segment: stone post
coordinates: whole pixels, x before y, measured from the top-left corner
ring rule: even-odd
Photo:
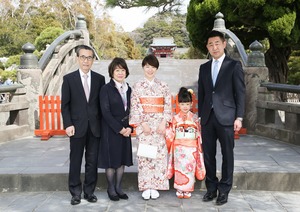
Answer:
[[[265,67],[265,59],[264,55],[262,51],[263,51],[263,45],[256,40],[256,41],[253,42],[249,47],[251,51],[248,57],[247,65],[249,66],[256,67]]]
[[[89,46],[90,44],[89,33],[87,27],[86,21],[85,20],[85,16],[81,14],[77,16],[77,20],[78,19],[75,26],[75,30],[81,30],[84,35],[84,44]]]
[[[28,121],[29,127],[33,134],[35,129],[39,129],[39,105],[38,101],[39,95],[43,95],[42,76],[42,72],[38,65],[38,59],[33,53],[35,49],[34,45],[30,43],[27,43],[22,46],[22,50],[23,50],[25,54],[21,56],[19,68],[17,74],[18,83],[24,85],[26,90],[26,98],[29,103],[28,116]]]
[[[261,83],[268,81],[268,69],[265,65],[264,54],[262,53],[263,47],[258,41],[254,41],[249,47],[251,51],[248,57],[248,63],[246,67],[244,67],[245,74],[246,92],[246,101],[245,116],[244,127],[246,127],[248,132],[255,132],[255,125],[257,122],[257,117],[258,113],[257,108],[257,101],[259,97],[258,91]]]

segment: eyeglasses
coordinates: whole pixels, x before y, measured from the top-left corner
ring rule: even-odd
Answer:
[[[88,61],[92,61],[94,58],[90,56],[87,57],[83,55],[82,55],[78,57],[81,59],[79,60],[83,61],[87,60]]]

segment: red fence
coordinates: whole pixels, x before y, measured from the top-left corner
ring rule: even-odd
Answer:
[[[45,97],[39,96],[39,106],[40,124],[40,128],[34,132],[36,136],[41,136],[41,140],[48,140],[51,136],[58,135],[66,135],[65,131],[63,128],[61,120],[61,109],[60,107],[61,103],[60,96],[43,96]],[[178,106],[178,96],[172,96],[172,109],[174,114],[177,114],[180,110]],[[193,102],[191,111],[195,113],[199,112],[198,111],[197,104],[197,100],[195,94],[193,94]],[[239,139],[239,134],[246,134],[246,128],[242,128],[239,132],[235,133],[235,139]],[[135,136],[135,129],[132,135],[133,136]]]
[[[39,106],[40,124],[40,128],[34,131],[36,136],[41,136],[41,140],[48,140],[51,136],[56,135],[66,135],[65,131],[61,123],[61,103],[60,96],[43,96],[45,97],[39,96]]]

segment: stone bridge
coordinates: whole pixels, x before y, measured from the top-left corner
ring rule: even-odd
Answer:
[[[75,48],[80,45],[85,44],[92,46],[84,17],[79,15],[75,30],[66,32],[57,38],[47,49],[39,61],[33,54],[35,47],[28,43],[23,46],[24,54],[21,58],[21,64],[18,71],[18,83],[11,86],[0,86],[0,92],[2,97],[6,97],[1,100],[0,109],[0,137],[2,142],[33,135],[35,129],[39,128],[39,112],[38,97],[41,95],[60,95],[60,91],[63,75],[77,68],[76,59]],[[246,114],[244,120],[244,125],[247,129],[248,134],[261,135],[270,138],[277,139],[282,141],[300,145],[300,105],[296,103],[279,102],[275,100],[274,96],[275,92],[284,92],[294,94],[299,102],[299,97],[297,96],[300,92],[299,86],[276,85],[268,83],[268,69],[265,67],[264,56],[262,52],[262,46],[259,42],[255,41],[249,46],[251,52],[247,54],[240,40],[229,30],[225,26],[225,22],[221,13],[217,13],[213,29],[225,32],[228,43],[227,48],[227,52],[230,56],[240,60],[244,66],[246,87]],[[178,90],[182,85],[193,89],[196,93],[199,66],[208,60],[181,60],[165,58],[159,58],[160,63],[160,67],[157,74],[158,77],[169,84],[172,93],[176,94]],[[127,60],[130,72],[127,82],[132,84],[143,76],[141,64],[141,60]],[[102,60],[98,57],[93,66],[93,70],[102,74],[109,80],[107,68],[110,61]]]

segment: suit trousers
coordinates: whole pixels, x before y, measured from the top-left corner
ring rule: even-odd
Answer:
[[[214,192],[218,190],[220,194],[221,193],[226,193],[228,194],[232,187],[233,178],[234,162],[234,131],[233,126],[222,126],[218,121],[216,117],[213,108],[210,114],[210,116],[206,125],[201,125],[201,131],[203,143],[202,143],[204,155],[204,159],[206,171],[206,177],[205,182],[207,191]],[[222,170],[220,182],[216,175],[217,165],[216,157],[217,147],[217,139],[219,140],[222,156]]]
[[[85,194],[89,195],[93,194],[97,183],[97,178],[98,174],[97,169],[98,154],[98,150],[100,138],[95,137],[91,131],[88,125],[88,129],[85,135],[81,138],[74,138],[70,137],[70,155],[69,178],[69,190],[72,196],[76,195],[80,196],[83,190]],[[85,150],[85,175],[83,187],[82,186],[81,177],[80,179],[81,172],[82,158]]]

